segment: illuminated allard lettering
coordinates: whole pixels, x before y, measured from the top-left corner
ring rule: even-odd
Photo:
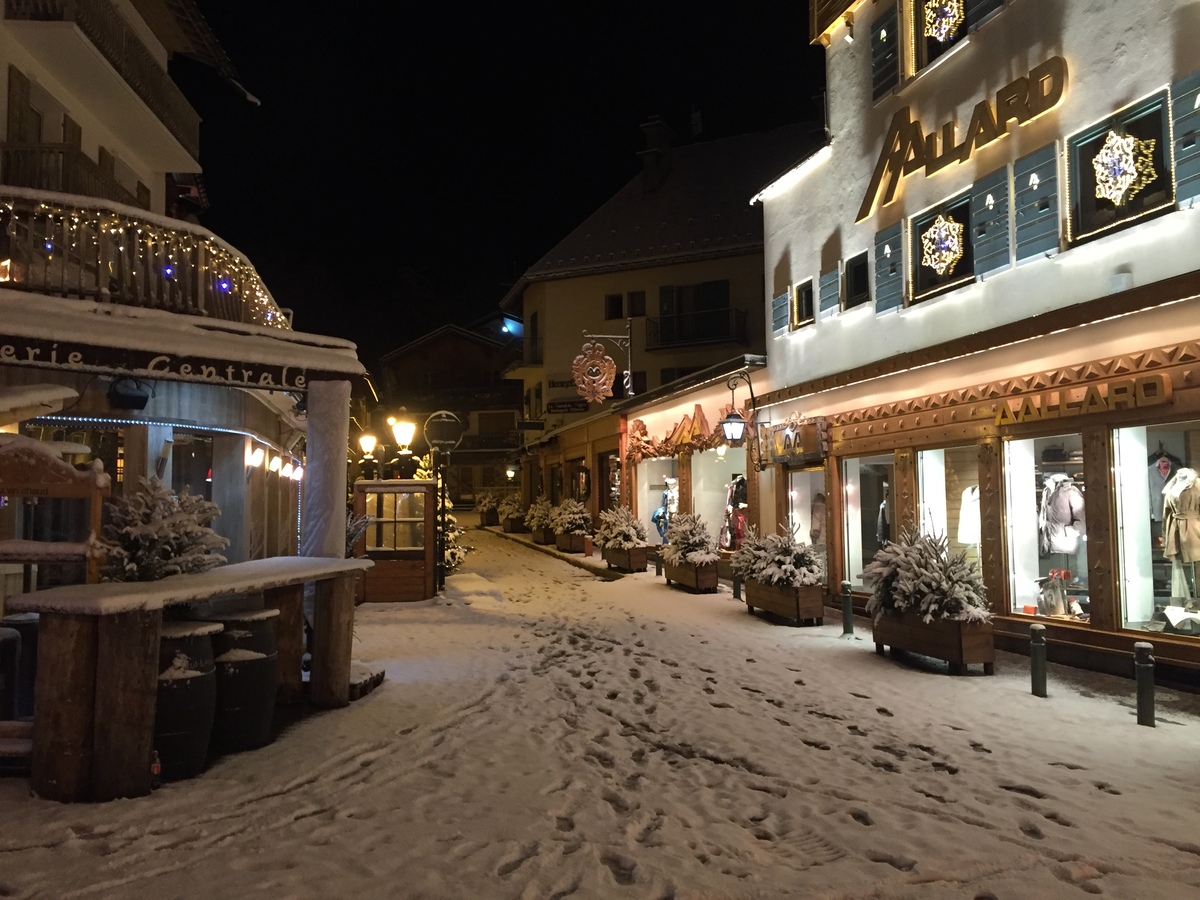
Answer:
[[[996,412],[995,425],[1004,425],[1150,407],[1170,403],[1173,395],[1172,383],[1166,374],[1153,374],[1101,384],[1089,385],[1085,388],[1055,390],[1024,396],[1014,408],[1007,402],[1001,403]]]
[[[861,221],[872,214],[878,201],[885,205],[892,201],[902,178],[922,169],[927,177],[952,164],[968,161],[976,151],[1009,133],[1011,123],[1023,125],[1057,105],[1062,99],[1067,84],[1067,63],[1061,56],[1054,56],[996,92],[993,103],[985,99],[976,104],[962,142],[957,141],[955,122],[949,121],[926,136],[919,122],[913,120],[909,107],[901,107],[893,117],[856,220]]]

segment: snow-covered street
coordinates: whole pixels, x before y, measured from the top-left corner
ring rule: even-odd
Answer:
[[[821,627],[793,628],[750,616],[725,585],[714,595],[688,595],[647,572],[611,582],[502,535],[469,529],[465,542],[476,548],[436,602],[416,606],[366,605],[357,610],[354,658],[387,671],[382,686],[344,710],[312,715],[287,729],[268,748],[223,758],[197,779],[167,785],[149,797],[100,805],[59,805],[30,798],[24,778],[0,779],[0,896],[22,898],[98,897],[703,898],[799,897],[1036,898],[1095,895],[1143,900],[1200,896],[1200,697],[1159,690],[1157,728],[1136,725],[1133,682],[1051,666],[1049,699],[1031,697],[1027,659],[1000,653],[996,676],[949,677],[944,671],[877,656],[863,622],[849,641],[834,609]]]

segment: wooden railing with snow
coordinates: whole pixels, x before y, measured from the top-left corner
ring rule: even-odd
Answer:
[[[69,585],[11,597],[7,611],[39,613],[38,651],[31,761],[31,787],[38,796],[63,802],[98,801],[149,794],[160,641],[164,607],[201,602],[224,596],[262,593],[266,607],[278,609],[279,701],[292,704],[302,700],[302,657],[304,650],[304,587],[314,582],[313,631],[308,701],[321,709],[346,706],[350,698],[350,663],[356,577],[374,564],[366,559],[279,557],[226,565],[202,574],[178,575],[156,581]]]

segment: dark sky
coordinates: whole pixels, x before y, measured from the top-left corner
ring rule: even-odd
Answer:
[[[808,44],[806,4],[792,0],[652,0],[591,3],[453,3],[406,0],[291,6],[241,0],[199,0],[200,7],[259,107],[210,71],[187,60],[173,61],[172,73],[203,118],[201,160],[212,207],[201,222],[248,255],[280,305],[295,310],[295,328],[354,339],[364,363],[446,322],[466,323],[493,311],[513,281],[637,172],[644,141],[638,125],[652,115],[662,116],[685,141],[696,111],[702,123],[701,141],[821,117],[822,51]]]

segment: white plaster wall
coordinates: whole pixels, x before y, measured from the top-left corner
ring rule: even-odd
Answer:
[[[871,102],[869,23],[874,9],[864,4],[856,24],[861,39],[849,45],[838,28],[826,55],[833,154],[784,194],[764,201],[766,243],[765,274],[790,271],[792,285],[813,278],[865,249],[871,252],[872,297],[874,293],[874,240],[877,232],[965,190],[979,177],[1054,141],[1062,139],[1200,68],[1200,0],[1015,0],[972,35],[969,42],[877,104]],[[1183,210],[1119,231],[1050,259],[1035,260],[892,314],[876,317],[872,304],[768,340],[769,383],[759,391],[793,384],[1112,293],[1114,275],[1127,272],[1136,287],[1196,269],[1200,242],[1200,210]],[[893,113],[906,104],[927,134],[953,117],[961,142],[975,104],[1055,54],[1065,57],[1070,76],[1059,106],[1023,127],[1011,122],[1010,134],[979,151],[966,163],[952,165],[928,177],[921,170],[903,179],[893,202],[858,224],[855,220]],[[1068,209],[1060,164],[1060,211]]]

